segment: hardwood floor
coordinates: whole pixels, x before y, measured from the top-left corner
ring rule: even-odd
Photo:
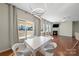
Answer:
[[[54,37],[54,38],[53,42],[54,41],[57,43],[58,47],[54,50],[55,56],[78,56],[79,55],[78,51],[78,47],[76,46],[73,50],[72,48],[76,41],[75,39],[71,37],[59,36],[58,37]]]
[[[0,56],[8,56],[12,54],[13,52],[11,49],[2,53],[0,53]]]
[[[58,46],[56,47],[58,48],[54,49],[53,53],[54,51],[54,56],[79,56],[79,50],[78,52],[79,48],[78,49],[79,46],[78,47],[79,44],[74,48],[75,49],[71,49],[75,43],[77,41],[75,39],[71,37],[59,36],[54,36],[54,39],[52,41],[56,42]],[[0,53],[0,56],[7,56],[11,55],[12,57],[13,53],[12,50],[7,51],[2,53]],[[39,52],[37,52],[37,56],[44,56]]]

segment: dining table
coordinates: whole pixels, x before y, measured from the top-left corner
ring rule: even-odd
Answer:
[[[28,45],[28,48],[32,53],[33,56],[36,56],[36,52],[38,51],[50,41],[51,41],[52,37],[53,36],[34,36],[36,37],[26,39],[24,42],[27,47]]]

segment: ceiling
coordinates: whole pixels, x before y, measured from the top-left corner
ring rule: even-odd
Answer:
[[[74,21],[79,21],[79,3],[10,3],[13,5],[19,8],[29,12],[31,13],[34,9],[39,8],[41,8],[45,10],[45,12],[41,17],[51,22],[58,22],[71,21],[71,20]]]

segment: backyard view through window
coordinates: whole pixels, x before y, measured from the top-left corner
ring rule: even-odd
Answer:
[[[19,39],[22,39],[27,37],[31,37],[33,34],[33,22],[31,21],[22,20],[18,19],[17,22],[18,26],[17,24],[18,32]]]

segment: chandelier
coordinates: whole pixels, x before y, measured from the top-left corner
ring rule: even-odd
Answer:
[[[38,16],[42,16],[45,12],[45,10],[41,8],[37,8],[33,10],[32,13],[33,15]]]

